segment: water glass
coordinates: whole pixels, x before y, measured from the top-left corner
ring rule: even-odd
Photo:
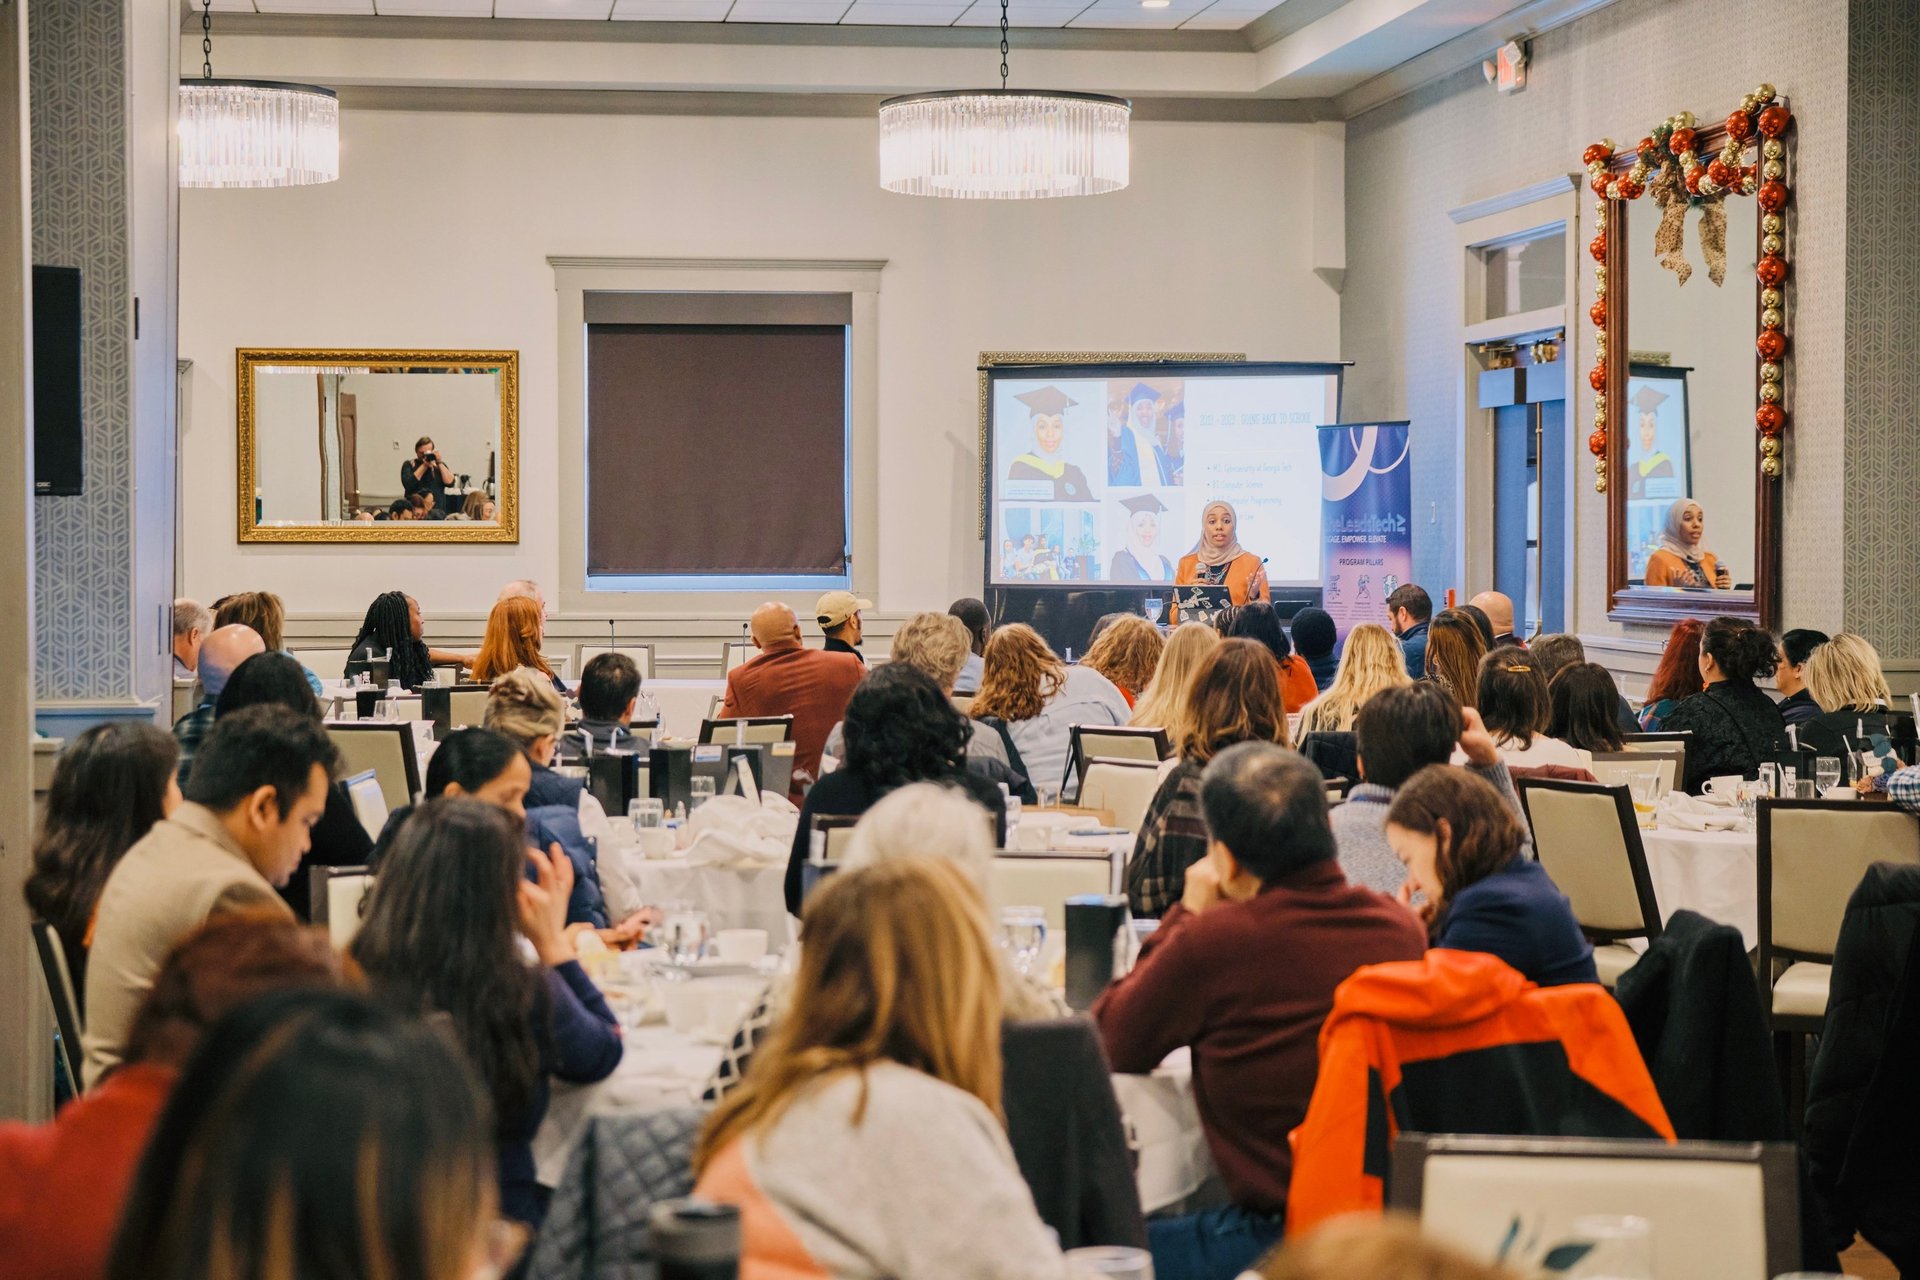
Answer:
[[[1795,799],[1808,800],[1816,798],[1817,794],[1814,778],[1802,778],[1795,781],[1793,794]]]
[[[1017,972],[1024,976],[1029,976],[1044,947],[1047,929],[1045,909],[1035,906],[1011,906],[1001,911],[1001,945],[1008,953]]]
[[[1570,1236],[1573,1240],[1591,1244],[1592,1248],[1572,1266],[1567,1275],[1588,1280],[1654,1280],[1652,1225],[1646,1218],[1626,1215],[1590,1215],[1577,1218],[1571,1223]]]
[[[1629,786],[1638,824],[1643,827],[1652,826],[1657,806],[1657,797],[1660,774],[1658,769],[1635,770],[1629,777]]]
[[[699,807],[708,800],[712,799],[715,793],[715,782],[711,776],[701,775],[691,777],[689,795],[689,812]]]
[[[1143,1249],[1113,1246],[1090,1246],[1065,1251],[1069,1274],[1091,1280],[1098,1278],[1118,1278],[1122,1280],[1153,1280],[1154,1276],[1150,1252]]]
[[[1827,756],[1817,757],[1815,770],[1819,791],[1823,795],[1828,790],[1840,784],[1842,772],[1840,758]]]
[[[661,799],[648,797],[631,800],[628,806],[628,818],[636,833],[644,830],[658,828],[664,825],[664,803]]]
[[[1060,801],[1061,789],[1058,784],[1038,783],[1033,783],[1037,801],[1037,809],[1053,809],[1058,807]]]
[[[1143,602],[1144,614],[1150,622],[1158,623],[1161,617],[1164,606],[1164,600],[1158,596],[1147,596]]]
[[[661,944],[673,964],[684,967],[697,963],[703,957],[711,932],[710,921],[706,913],[695,908],[687,901],[676,901],[664,905],[664,916],[658,935]]]

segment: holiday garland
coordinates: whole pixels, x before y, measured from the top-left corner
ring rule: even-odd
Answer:
[[[1763,475],[1777,480],[1783,471],[1780,436],[1787,420],[1783,403],[1785,294],[1784,211],[1788,200],[1783,135],[1792,118],[1771,84],[1761,84],[1726,120],[1726,139],[1717,156],[1704,164],[1696,150],[1695,117],[1683,112],[1657,125],[1634,149],[1635,161],[1625,173],[1611,173],[1614,143],[1607,139],[1587,147],[1583,157],[1597,201],[1595,214],[1604,228],[1608,200],[1632,201],[1651,193],[1664,214],[1654,242],[1659,261],[1685,283],[1693,270],[1681,251],[1685,214],[1690,207],[1702,210],[1700,237],[1710,276],[1718,286],[1725,270],[1725,198],[1735,194],[1754,197],[1763,212],[1757,276],[1762,286],[1760,328],[1756,345],[1762,361],[1756,419]],[[1595,457],[1596,491],[1607,492],[1606,235],[1604,229],[1588,245],[1595,267],[1595,301],[1588,314],[1596,328],[1596,363],[1588,374],[1595,396],[1594,428],[1587,444]],[[1761,140],[1759,163],[1742,167],[1742,145],[1757,134]]]

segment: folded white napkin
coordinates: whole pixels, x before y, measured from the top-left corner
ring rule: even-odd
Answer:
[[[1734,830],[1742,823],[1743,817],[1738,808],[1716,803],[1704,797],[1695,797],[1676,791],[1669,794],[1661,800],[1657,810],[1657,822],[1660,827],[1698,832]]]
[[[785,863],[790,853],[799,811],[784,797],[763,793],[759,803],[737,795],[717,796],[703,803],[687,820],[693,838],[685,854],[691,864],[749,869]]]

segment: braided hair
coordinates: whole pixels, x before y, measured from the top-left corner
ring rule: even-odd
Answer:
[[[411,612],[407,595],[398,591],[389,591],[378,595],[369,607],[359,633],[350,648],[350,657],[362,654],[364,650],[391,651],[390,677],[411,692],[432,677],[431,663],[426,645],[412,635]]]

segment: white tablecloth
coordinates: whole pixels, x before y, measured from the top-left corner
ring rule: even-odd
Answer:
[[[724,679],[704,678],[654,679],[644,682],[643,691],[651,695],[660,708],[663,730],[674,738],[696,739],[703,720],[708,717],[714,698],[724,696],[726,685]]]
[[[1686,909],[1739,929],[1749,950],[1757,946],[1757,839],[1752,832],[1700,832],[1664,828],[1641,831],[1656,898],[1663,919],[1670,918],[1676,910]]]
[[[1213,1174],[1213,1164],[1199,1118],[1194,1095],[1189,1049],[1177,1050],[1151,1075],[1114,1075],[1113,1081],[1119,1105],[1141,1148],[1137,1179],[1143,1211],[1150,1214],[1183,1201],[1200,1189]]]
[[[768,933],[771,948],[780,949],[790,940],[791,919],[786,910],[784,894],[784,863],[750,870],[692,864],[684,858],[649,860],[633,855],[624,861],[643,902],[656,906],[683,899],[707,914],[713,929],[761,929]]]

